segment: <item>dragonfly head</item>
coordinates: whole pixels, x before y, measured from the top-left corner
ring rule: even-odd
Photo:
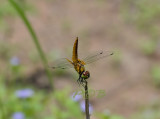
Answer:
[[[89,71],[84,71],[81,77],[85,79],[87,79],[91,76],[90,75]]]

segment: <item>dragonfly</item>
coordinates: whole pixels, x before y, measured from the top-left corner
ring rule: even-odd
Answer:
[[[99,51],[89,55],[81,59],[78,58],[78,37],[77,37],[74,43],[73,48],[72,54],[72,58],[71,60],[67,58],[64,58],[60,59],[56,62],[55,62],[54,66],[53,66],[50,68],[57,69],[63,69],[74,68],[77,72],[79,75],[79,77],[77,81],[80,85],[81,84],[87,79],[91,76],[90,75],[89,71],[86,71],[85,69],[85,65],[86,65],[99,60],[107,57],[113,55],[113,52],[107,51]]]

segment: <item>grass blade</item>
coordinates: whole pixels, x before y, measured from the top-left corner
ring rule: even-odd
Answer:
[[[18,13],[21,18],[26,26],[29,32],[36,47],[38,52],[39,52],[40,57],[45,68],[48,79],[52,88],[53,88],[53,84],[52,75],[48,68],[48,65],[47,60],[43,51],[37,37],[35,32],[32,27],[32,26],[26,16],[22,8],[13,0],[8,0]]]

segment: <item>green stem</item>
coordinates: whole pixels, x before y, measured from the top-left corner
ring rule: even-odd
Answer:
[[[38,51],[43,64],[45,68],[46,73],[49,81],[52,88],[53,90],[53,84],[52,75],[48,68],[48,65],[47,60],[43,51],[37,37],[35,32],[32,27],[23,10],[14,0],[8,0],[11,4],[16,10],[26,26],[29,32],[36,47]]]
[[[85,88],[84,86],[85,90],[85,109],[86,115],[86,119],[90,119],[89,110],[89,99],[88,88],[88,84],[86,80],[85,83]]]

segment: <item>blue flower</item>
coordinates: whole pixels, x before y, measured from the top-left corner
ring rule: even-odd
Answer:
[[[85,101],[83,101],[80,103],[80,107],[83,113],[84,111],[85,113]],[[93,112],[93,108],[91,104],[89,104],[89,114],[92,114]]]
[[[12,119],[25,119],[25,115],[21,112],[16,112],[12,115]]]
[[[74,92],[71,97],[73,101],[77,102],[82,99],[82,95],[78,94],[79,93]]]
[[[33,96],[34,92],[32,89],[24,89],[22,90],[17,90],[15,93],[15,95],[19,98],[28,98]]]
[[[18,57],[15,56],[10,59],[10,64],[14,65],[15,66],[19,65],[20,61]]]

